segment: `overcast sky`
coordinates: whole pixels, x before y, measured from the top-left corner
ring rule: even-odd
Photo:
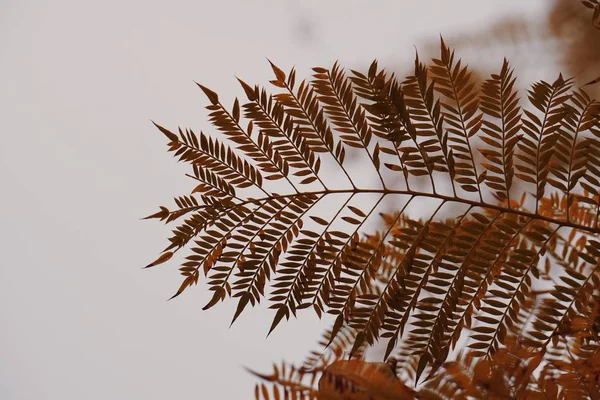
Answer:
[[[0,192],[0,399],[252,399],[255,380],[243,370],[243,366],[269,372],[272,361],[300,361],[315,345],[324,326],[311,316],[283,324],[265,340],[272,313],[264,309],[247,310],[230,329],[233,303],[201,311],[209,296],[203,286],[191,288],[182,297],[166,303],[181,281],[175,262],[150,270],[140,270],[165,247],[169,228],[157,222],[138,219],[155,211],[160,204],[171,205],[172,196],[189,192],[193,185],[183,176],[187,169],[166,153],[165,138],[150,124],[150,118],[169,128],[180,126],[213,131],[205,120],[206,100],[193,81],[201,82],[222,94],[227,103],[242,92],[233,76],[264,85],[272,77],[266,56],[286,70],[295,65],[300,76],[306,76],[312,66],[329,66],[337,59],[350,68],[365,68],[373,58],[394,69],[411,68],[415,48],[437,42],[440,33],[449,36],[477,31],[508,15],[543,20],[545,0],[465,1],[194,1],[66,1],[0,0]],[[522,64],[540,62],[534,50]],[[497,54],[493,61],[500,67],[503,54]],[[470,65],[491,60],[470,60]]]

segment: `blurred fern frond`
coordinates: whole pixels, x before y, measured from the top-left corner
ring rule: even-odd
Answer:
[[[578,399],[597,399],[600,395],[600,348],[597,343],[587,344],[577,341],[561,343],[560,350],[568,354],[566,360],[554,354],[549,356],[532,347],[523,344],[514,336],[508,336],[504,347],[488,358],[477,358],[472,351],[463,353],[454,361],[443,363],[438,374],[415,389],[411,388],[409,379],[395,374],[397,361],[392,358],[387,363],[366,361],[357,359],[337,361],[326,367],[301,372],[286,364],[281,368],[275,366],[273,374],[267,375],[253,373],[263,381],[256,386],[255,399],[260,400],[280,399],[317,400],[387,400],[418,399],[431,400],[454,399],[557,399],[561,398]],[[286,369],[292,372],[283,373]]]

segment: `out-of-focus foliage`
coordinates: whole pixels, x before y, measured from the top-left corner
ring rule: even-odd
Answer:
[[[600,72],[600,9],[598,0],[585,0],[581,2],[574,0],[550,0],[547,14],[543,19],[514,17],[502,19],[483,30],[477,31],[471,31],[467,29],[465,33],[451,36],[450,39],[455,46],[463,51],[472,50],[479,52],[494,49],[516,53],[522,52],[526,54],[542,50],[545,54],[548,62],[556,63],[566,75],[574,77],[576,84],[583,85],[598,77]],[[600,87],[588,87],[589,93],[595,96],[600,95]],[[531,56],[523,55],[524,60],[535,69],[538,65],[531,63]],[[518,51],[514,49],[523,49]]]
[[[556,354],[547,354],[534,347],[527,347],[512,335],[506,341],[505,346],[486,358],[477,358],[471,353],[462,354],[454,361],[444,363],[436,375],[415,389],[411,388],[405,380],[395,375],[395,359],[387,363],[358,360],[338,361],[323,369],[298,371],[289,366],[276,367],[271,375],[255,374],[265,382],[256,385],[255,396],[257,400],[281,399],[356,400],[382,400],[423,399],[431,400],[454,399],[531,399],[535,400],[560,399],[600,399],[600,354],[598,342],[578,339],[561,340],[558,347],[565,357]],[[279,372],[287,368],[291,372],[286,375]]]
[[[595,28],[600,29],[600,2],[597,0],[582,0],[583,5],[592,10],[593,10],[592,23],[592,24]]]

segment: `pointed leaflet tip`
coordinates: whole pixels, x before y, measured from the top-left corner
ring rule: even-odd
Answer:
[[[349,358],[351,358],[356,352],[364,342],[366,338],[366,336],[365,332],[359,332],[355,339],[354,345],[353,346],[349,354]]]
[[[241,85],[244,90],[246,94],[246,95],[250,101],[254,101],[258,96],[258,92],[245,82],[239,78],[237,76],[236,78]]]
[[[195,276],[193,275],[188,275],[184,280],[179,288],[175,294],[168,299],[166,300],[168,301],[172,300],[174,298],[179,296],[185,289],[196,281]]]
[[[600,83],[600,77],[597,78],[589,82],[582,86],[584,87],[590,85],[597,84],[595,83]]]
[[[179,295],[181,293],[177,293],[175,294],[166,300],[167,301],[169,301],[173,299]]]
[[[396,345],[398,337],[396,336],[398,335],[394,335],[394,336],[390,338],[386,347],[386,351],[384,355],[384,359],[388,359]]]
[[[245,370],[249,373],[257,377],[266,381],[273,381],[274,379],[275,378],[271,375],[267,375],[261,374],[247,367],[244,367]]]
[[[376,73],[377,73],[377,69],[378,63],[377,59],[374,59],[371,64],[368,71],[368,77],[372,79],[374,78]]]
[[[211,308],[215,305],[216,305],[219,300],[223,297],[224,299],[225,291],[225,290],[221,288],[217,288],[221,290],[215,290],[213,296],[209,302],[202,309],[202,310],[206,310]]]
[[[419,59],[419,55],[417,46],[413,44],[413,46],[415,50],[415,63],[418,64],[419,64],[420,60]]]
[[[418,384],[418,382],[428,362],[429,358],[428,352],[424,354],[422,354],[419,360],[416,372],[415,384],[415,388]]]
[[[277,310],[277,311],[267,336],[268,337],[280,322],[284,316],[289,317],[287,307],[283,306]]]
[[[160,206],[160,211],[156,213],[152,214],[142,218],[139,219],[141,220],[145,220],[149,219],[158,218],[162,220],[168,217],[169,211],[166,207],[162,206]]]
[[[149,264],[145,267],[143,268],[147,268],[155,266],[163,263],[167,261],[172,257],[173,253],[174,252],[168,251],[159,256],[156,260]]]
[[[205,94],[209,100],[213,105],[217,105],[219,103],[218,94],[213,91],[202,85],[197,82],[195,82],[201,89]]]
[[[328,348],[334,339],[337,335],[342,326],[344,321],[344,317],[343,314],[339,314],[335,321],[330,335],[330,339],[325,348]]]
[[[245,294],[241,296],[235,313],[231,323],[230,328],[237,319],[248,303],[249,301],[249,294]]]
[[[446,63],[450,63],[451,62],[450,58],[450,54],[451,50],[450,49],[446,44],[440,32],[440,46],[441,50],[440,52],[442,59],[442,61]]]
[[[178,136],[165,128],[159,125],[152,120],[150,120],[154,125],[157,128],[166,136],[172,141],[176,141],[178,140]]]
[[[267,59],[270,64],[277,79],[277,81],[282,82],[280,83],[285,83],[286,76],[285,73],[272,62],[267,58]]]

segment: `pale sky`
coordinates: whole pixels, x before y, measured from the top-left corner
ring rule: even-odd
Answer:
[[[234,76],[265,85],[272,75],[266,57],[288,71],[295,64],[300,78],[308,75],[312,66],[330,66],[337,58],[347,67],[364,69],[374,57],[391,69],[410,69],[415,46],[429,48],[442,35],[475,32],[508,15],[542,21],[547,0],[454,1],[166,1],[1,0],[0,5],[0,116],[2,135],[0,150],[0,179],[2,195],[0,210],[0,399],[251,399],[255,379],[243,370],[244,366],[269,373],[273,361],[301,361],[315,345],[326,325],[304,313],[302,319],[281,324],[269,338],[265,338],[273,314],[268,309],[248,309],[230,329],[234,303],[225,303],[205,312],[200,309],[210,297],[204,286],[192,287],[176,300],[165,302],[181,282],[175,261],[150,270],[140,270],[166,246],[169,227],[139,218],[156,211],[159,204],[172,205],[172,196],[188,193],[194,186],[183,174],[189,170],[166,152],[166,139],[150,124],[150,119],[174,130],[178,125],[214,133],[205,118],[206,99],[193,82],[198,81],[220,93],[227,103],[243,93]],[[466,60],[472,65],[492,62],[500,68],[504,53]],[[521,65],[540,63],[540,50],[519,57]]]

